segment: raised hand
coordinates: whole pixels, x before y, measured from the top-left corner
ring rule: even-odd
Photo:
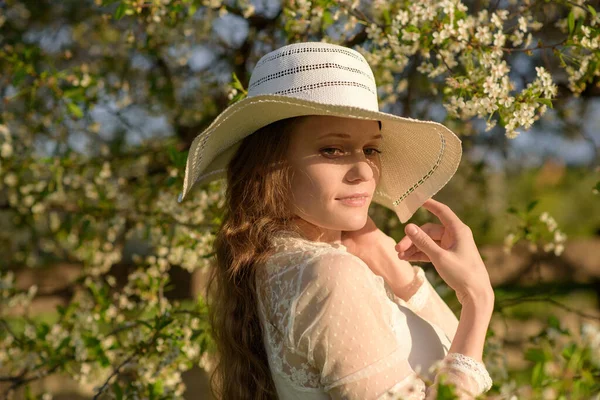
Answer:
[[[459,302],[475,300],[481,296],[494,296],[488,273],[474,241],[471,229],[459,219],[457,215],[446,205],[433,199],[428,199],[422,206],[438,217],[442,224],[425,223],[421,228],[414,224],[408,224],[405,228],[406,235],[395,247],[398,252],[398,257],[403,260],[416,262],[420,261],[431,262],[434,266],[442,279],[455,291]]]

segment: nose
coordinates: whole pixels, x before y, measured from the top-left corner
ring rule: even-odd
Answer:
[[[353,154],[349,162],[349,169],[347,173],[347,179],[350,181],[360,180],[365,181],[372,179],[377,168],[373,161],[368,158],[362,151],[357,151],[353,153]]]

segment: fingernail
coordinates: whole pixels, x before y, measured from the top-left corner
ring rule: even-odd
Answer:
[[[411,224],[406,227],[406,232],[413,235],[417,233],[417,228],[413,225]]]

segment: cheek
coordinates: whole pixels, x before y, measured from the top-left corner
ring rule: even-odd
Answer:
[[[373,179],[375,180],[376,184],[378,184],[381,178],[381,163],[380,159],[376,159],[372,161],[370,165],[373,173]]]
[[[335,175],[335,170],[328,168],[318,168],[307,168],[296,172],[292,179],[292,189],[297,203],[319,207],[326,205],[328,201],[334,198],[335,190],[335,184],[340,178]]]

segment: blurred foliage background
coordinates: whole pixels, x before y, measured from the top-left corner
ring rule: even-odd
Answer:
[[[253,65],[267,52],[293,41],[322,40],[358,49],[370,61],[380,90],[380,109],[400,115],[439,121],[450,127],[463,141],[463,160],[454,178],[434,197],[450,206],[472,229],[496,290],[496,305],[483,358],[495,382],[488,398],[599,398],[600,338],[600,96],[599,5],[597,1],[410,1],[88,0],[4,0],[0,6],[0,398],[208,398],[207,375],[214,364],[214,347],[207,332],[206,308],[202,293],[212,253],[211,244],[222,214],[222,182],[198,187],[188,201],[177,203],[190,142],[224,109],[244,96]],[[375,205],[369,210],[380,227],[400,241],[404,229],[392,213]],[[425,266],[428,277],[458,315],[458,302],[429,264]],[[410,221],[419,224],[434,220],[421,208]]]

